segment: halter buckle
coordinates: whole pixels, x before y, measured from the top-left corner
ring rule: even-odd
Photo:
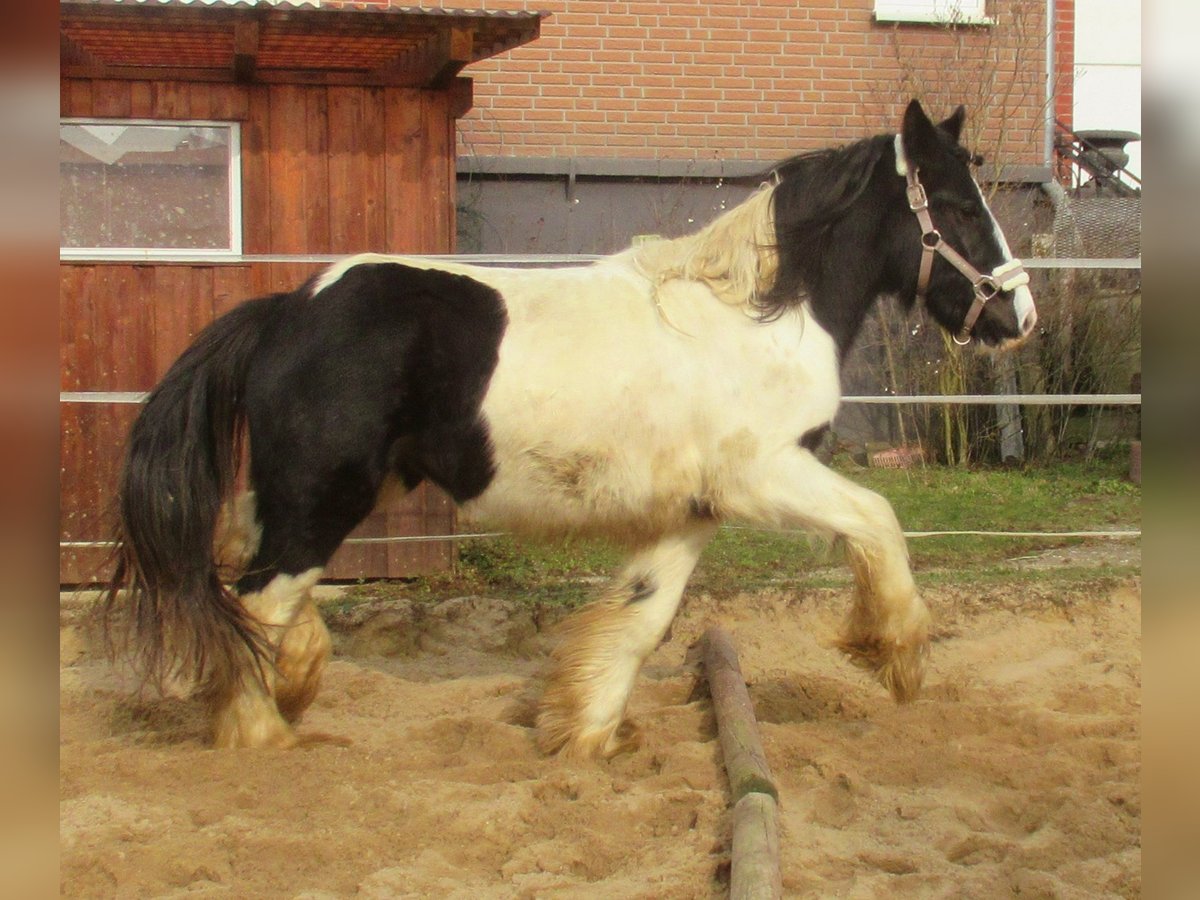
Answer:
[[[928,208],[928,199],[922,184],[914,180],[910,180],[906,188],[906,192],[910,209],[915,212],[920,210],[924,210]]]
[[[992,276],[988,275],[983,275],[973,282],[973,287],[975,295],[981,303],[985,303],[996,296],[1000,291],[1000,286]]]

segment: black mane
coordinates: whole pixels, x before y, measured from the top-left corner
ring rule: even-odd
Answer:
[[[850,248],[843,250],[828,246],[834,227],[860,199],[870,186],[873,174],[881,159],[891,158],[893,136],[879,135],[841,147],[824,149],[793,156],[773,168],[780,182],[775,191],[773,209],[779,266],[774,282],[769,290],[757,298],[756,304],[762,318],[768,322],[808,299],[819,301],[825,299],[819,289],[827,274],[821,268],[845,262]]]

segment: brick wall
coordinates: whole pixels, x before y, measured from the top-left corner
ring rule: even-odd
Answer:
[[[1066,125],[1071,126],[1073,117],[1074,93],[1075,0],[1055,0],[1055,116]]]
[[[990,154],[1000,153],[1009,164],[1040,165],[1044,134],[1045,0],[991,0],[987,10],[997,25],[954,29],[931,25],[875,24],[872,0],[754,0],[750,2],[547,0],[485,0],[483,9],[547,10],[540,40],[466,69],[475,82],[475,108],[459,123],[459,155],[546,157],[585,156],[658,159],[767,160],[893,128],[906,99],[917,93],[940,115],[964,101],[972,113],[971,137]],[[463,6],[431,0],[425,6]],[[1073,7],[1073,0],[1059,0],[1060,7]]]

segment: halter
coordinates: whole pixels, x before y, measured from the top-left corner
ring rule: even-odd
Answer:
[[[970,343],[972,330],[988,301],[1003,291],[1010,291],[1029,282],[1029,277],[1019,259],[1013,258],[997,266],[988,274],[981,273],[947,243],[932,222],[927,195],[917,176],[917,168],[908,164],[902,155],[900,143],[897,136],[897,167],[907,180],[906,192],[910,209],[915,213],[922,230],[922,251],[916,295],[917,301],[923,301],[930,282],[934,253],[939,254],[972,283],[974,299],[958,333],[952,337],[955,343],[964,346]]]

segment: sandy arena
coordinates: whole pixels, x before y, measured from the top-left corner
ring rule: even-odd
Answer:
[[[920,701],[897,708],[879,687],[829,648],[846,607],[845,591],[810,591],[798,596],[760,594],[719,601],[690,596],[666,641],[644,668],[630,708],[645,737],[642,749],[608,763],[570,764],[539,756],[532,742],[532,681],[546,652],[548,619],[506,603],[469,597],[426,607],[400,602],[366,604],[331,615],[338,651],[300,731],[347,738],[290,752],[209,750],[200,708],[185,699],[136,699],[108,666],[87,650],[70,604],[64,607],[61,680],[61,886],[66,897],[443,898],[707,898],[727,895],[730,843],[728,799],[711,709],[687,650],[711,621],[724,625],[735,639],[781,796],[782,877],[788,897],[1135,897],[1140,895],[1140,581],[1096,581],[1064,593],[1030,586],[925,589],[937,625],[930,672]]]

